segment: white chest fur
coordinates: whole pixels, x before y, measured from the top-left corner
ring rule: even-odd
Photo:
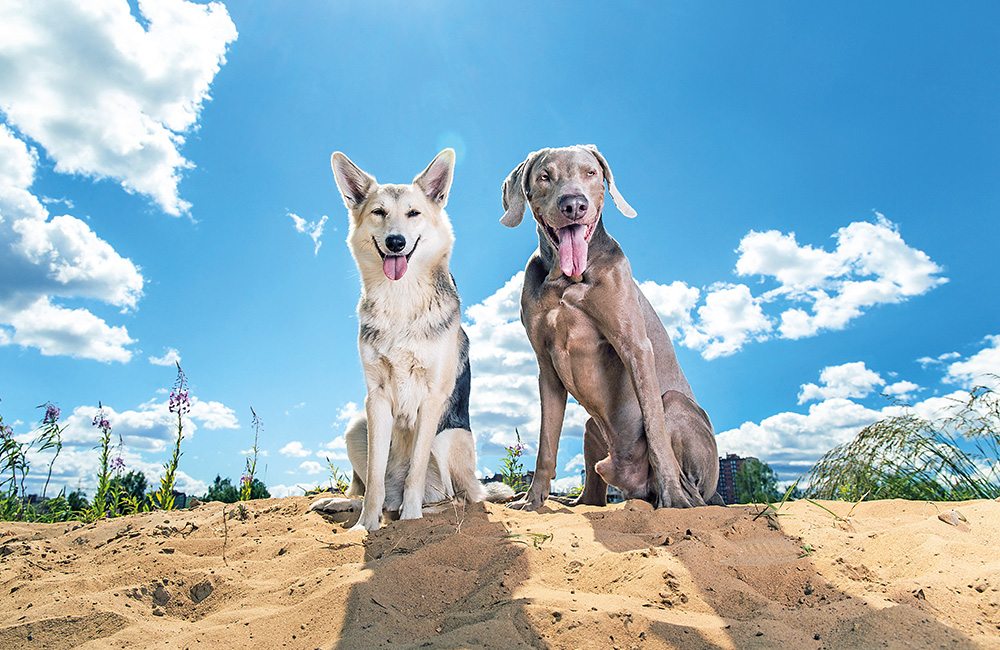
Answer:
[[[412,286],[406,300],[399,300],[390,291],[405,288],[401,285],[383,286],[363,294],[358,310],[360,323],[359,348],[369,396],[386,399],[390,403],[397,428],[413,428],[421,406],[429,396],[450,395],[455,385],[459,348],[460,311],[456,294],[437,290],[435,286]]]

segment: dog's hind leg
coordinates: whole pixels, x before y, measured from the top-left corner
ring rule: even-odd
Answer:
[[[466,502],[481,502],[486,496],[485,489],[475,475],[476,455],[475,442],[471,431],[456,428],[443,431],[438,435],[434,445],[442,450],[439,459],[442,468],[442,475],[451,495]]]
[[[673,450],[678,462],[682,487],[694,505],[717,504],[722,498],[716,499],[719,471],[717,447],[711,423],[705,411],[685,395],[675,391],[668,391],[662,396],[665,417]]]
[[[316,500],[309,506],[309,511],[320,511],[333,513],[340,512],[356,512],[362,508],[362,501],[359,499],[355,499],[339,497],[330,497]]]
[[[584,445],[585,479],[583,489],[578,498],[574,501],[572,505],[587,505],[604,506],[607,502],[607,490],[608,484],[595,469],[596,463],[608,456],[608,449],[606,438],[597,422],[593,418],[589,418],[585,425]]]
[[[344,496],[355,498],[363,497],[365,493],[365,487],[364,478],[367,474],[367,458],[368,436],[366,415],[362,414],[353,419],[350,423],[345,433],[345,440],[348,458],[352,466],[352,478],[350,486]]]

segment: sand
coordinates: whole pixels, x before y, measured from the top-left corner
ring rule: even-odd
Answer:
[[[851,503],[821,502],[844,519],[804,501],[786,504],[777,518],[757,517],[755,506],[653,511],[648,504],[633,501],[604,508],[550,505],[535,513],[514,512],[496,504],[476,504],[412,521],[392,522],[370,535],[345,530],[349,520],[308,512],[309,497],[252,501],[243,509],[212,502],[190,510],[143,514],[92,523],[36,524],[0,522],[0,649],[136,648],[205,649],[532,648],[832,648],[1000,648],[1000,502],[978,501],[953,504],[895,501],[861,503],[847,516]],[[937,515],[954,510],[953,525]]]

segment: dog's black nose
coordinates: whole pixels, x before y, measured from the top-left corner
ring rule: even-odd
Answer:
[[[584,217],[588,209],[589,205],[586,197],[581,194],[575,194],[571,195],[565,195],[560,198],[558,205],[560,211],[566,218],[576,220]]]
[[[386,236],[385,241],[385,245],[388,250],[393,253],[398,253],[404,249],[406,244],[406,241],[404,236],[397,234]]]

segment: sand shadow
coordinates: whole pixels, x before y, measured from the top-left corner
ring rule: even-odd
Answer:
[[[621,589],[648,597],[649,624],[644,647],[694,648],[768,648],[825,649],[856,648],[946,648],[971,649],[981,647],[961,631],[937,621],[918,606],[914,596],[909,603],[900,598],[892,605],[874,607],[861,598],[836,588],[821,574],[803,540],[783,532],[777,517],[760,516],[762,508],[751,506],[653,510],[647,503],[629,502],[621,509],[586,513],[596,541],[617,555],[618,573],[630,557],[655,558],[642,563],[645,575]],[[838,569],[851,581],[874,583],[875,575],[864,566],[837,558]]]
[[[367,579],[352,586],[340,640],[326,648],[368,650],[374,648],[543,648],[524,614],[524,600],[514,594],[525,577],[522,559],[526,546],[511,541],[502,523],[490,520],[483,503],[456,507],[416,520],[391,522],[365,536],[364,571],[370,574]],[[358,519],[354,515],[342,523],[347,528]]]
[[[646,503],[630,502],[617,507],[573,509],[553,504],[535,514],[510,516],[497,506],[477,504],[412,521],[394,522],[366,536],[363,570],[367,575],[352,585],[340,636],[320,649],[414,648],[458,649],[555,648],[748,648],[838,649],[843,648],[952,648],[963,650],[981,647],[960,631],[938,621],[915,604],[899,603],[877,607],[828,583],[800,541],[746,507],[653,510]],[[844,562],[841,571],[858,582],[872,579],[864,566]]]

